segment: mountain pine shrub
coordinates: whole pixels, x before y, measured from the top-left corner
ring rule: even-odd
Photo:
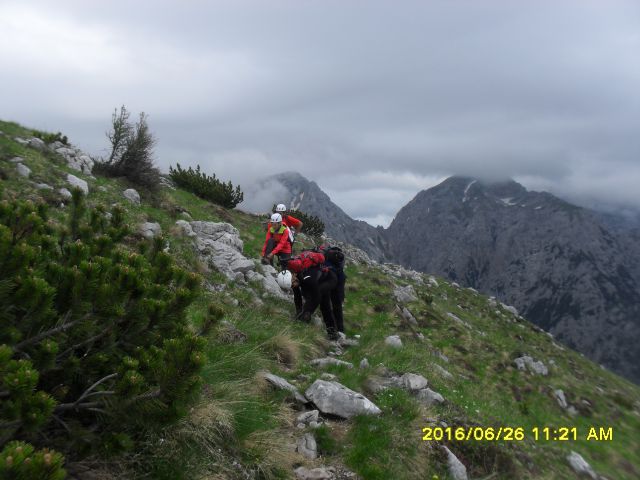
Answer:
[[[292,212],[292,216],[302,221],[303,225],[302,232],[310,236],[315,237],[320,237],[324,232],[325,228],[324,224],[319,217],[296,210],[298,211]]]
[[[81,192],[75,189],[65,225],[56,224],[48,218],[46,206],[22,201],[0,201],[0,381],[0,478],[60,478],[61,457],[52,450],[34,450],[44,448],[57,450],[74,459],[93,453],[115,453],[135,446],[136,433],[179,417],[197,389],[200,368],[204,360],[204,340],[188,327],[185,311],[197,294],[200,282],[199,277],[176,266],[171,256],[162,250],[163,240],[157,239],[152,243],[135,240],[123,219],[123,210],[115,206],[110,215],[101,207],[87,209]],[[221,313],[212,306],[208,323],[212,325]]]
[[[216,178],[216,175],[209,176],[200,170],[199,164],[194,171],[191,166],[186,170],[182,169],[178,163],[175,170],[170,166],[170,175],[175,184],[206,200],[226,208],[233,208],[243,201],[243,194],[239,185],[234,188],[231,182],[224,182]]]
[[[129,120],[130,114],[123,105],[118,113],[117,109],[113,112],[111,129],[107,134],[111,147],[110,157],[102,161],[96,162],[94,169],[96,173],[114,177],[125,177],[133,184],[151,191],[158,190],[160,183],[160,171],[154,166],[153,155],[153,148],[156,141],[148,126],[147,117],[144,112],[140,114],[137,124],[131,124]]]

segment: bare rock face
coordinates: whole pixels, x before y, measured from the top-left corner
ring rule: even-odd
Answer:
[[[322,380],[317,380],[305,391],[305,396],[316,405],[319,410],[325,414],[335,415],[347,419],[357,415],[378,415],[383,412],[376,405],[361,394],[351,390],[337,382],[330,382]]]
[[[493,302],[515,316],[519,314],[551,333],[560,341],[583,353],[591,359],[632,380],[640,383],[640,323],[636,322],[640,315],[640,246],[634,236],[632,223],[570,204],[548,193],[528,191],[517,182],[487,183],[472,178],[452,177],[434,187],[420,192],[398,212],[384,236],[389,247],[387,259],[419,271],[433,273],[496,298]]]
[[[48,146],[52,149],[66,160],[68,166],[85,174],[91,174],[95,161],[88,155],[87,155],[77,148],[69,146],[65,146],[59,142],[55,142]]]
[[[237,229],[228,223],[177,220],[176,224],[185,235],[194,239],[194,246],[201,260],[211,267],[223,273],[229,280],[243,282],[258,282],[267,294],[273,296],[284,299],[289,299],[287,293],[282,290],[275,280],[276,270],[271,267],[265,267],[257,268],[255,261],[243,255],[243,242]]]

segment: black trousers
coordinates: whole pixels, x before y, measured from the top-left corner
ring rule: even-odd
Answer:
[[[337,292],[338,280],[336,274],[330,270],[324,271],[318,268],[314,268],[306,271],[299,275],[301,288],[305,301],[302,308],[303,314],[307,312],[312,315],[319,305],[328,335],[335,335],[337,331],[343,331],[342,307],[342,303],[337,301],[339,297],[339,292]],[[340,321],[340,325],[337,324],[334,312],[339,313]],[[337,302],[334,306],[333,298]],[[337,311],[336,306],[339,306],[339,312]]]
[[[337,284],[335,288],[330,292],[330,299],[332,308],[332,312],[334,317],[337,331],[345,333],[344,332],[343,305],[344,300],[345,296],[345,280],[337,279]]]

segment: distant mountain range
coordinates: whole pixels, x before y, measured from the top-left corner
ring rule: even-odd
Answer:
[[[377,228],[348,216],[313,182],[296,173],[287,172],[269,178],[281,183],[290,194],[287,203],[324,220],[328,236],[359,246],[376,260],[394,262],[417,270],[436,274],[491,295],[518,308],[522,315],[556,336],[560,341],[635,382],[640,384],[640,229],[638,220],[600,213],[573,205],[548,193],[528,191],[517,182],[487,183],[472,178],[452,177],[432,188],[420,192],[398,212],[388,229]]]

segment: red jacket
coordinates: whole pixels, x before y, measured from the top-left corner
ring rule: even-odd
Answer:
[[[266,248],[268,240],[273,237],[276,243],[275,248],[270,252],[274,255],[281,253],[286,253],[290,254],[292,252],[292,248],[291,243],[289,239],[289,231],[287,227],[283,224],[277,232],[270,226],[267,230],[266,238],[263,247],[262,252],[262,256],[265,256]]]
[[[283,224],[287,226],[287,227],[291,227],[295,228],[298,233],[300,232],[300,225],[302,225],[302,222],[298,219],[289,215],[283,215]]]

